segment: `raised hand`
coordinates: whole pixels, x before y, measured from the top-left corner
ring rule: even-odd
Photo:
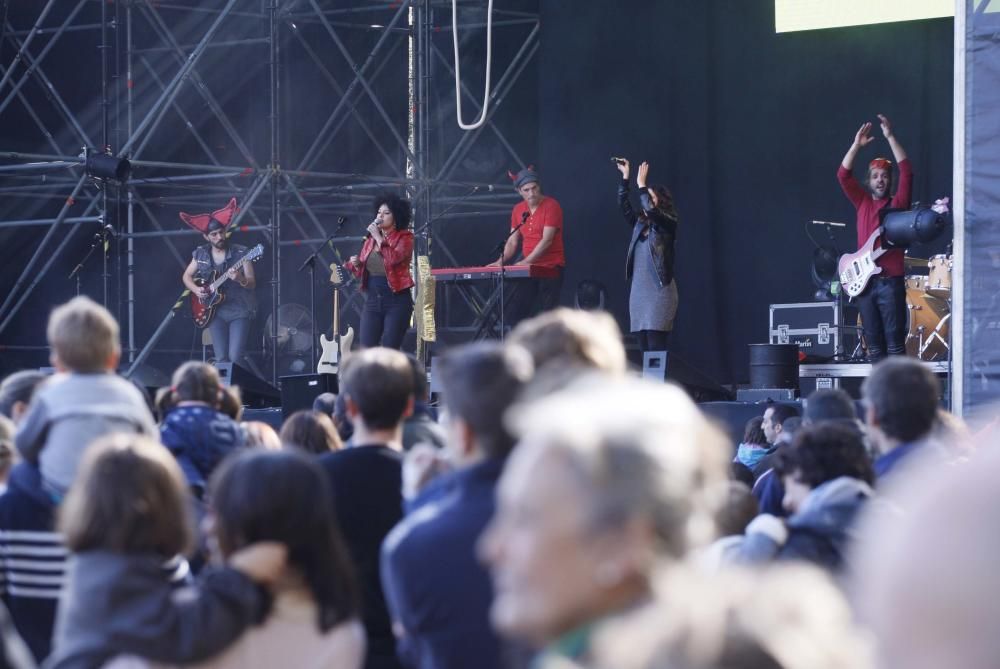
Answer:
[[[367,228],[368,233],[375,238],[379,238],[382,236],[380,227],[377,222],[371,222]]]
[[[623,179],[627,180],[630,175],[630,162],[626,159],[620,159],[620,161],[616,162],[616,166],[622,175]]]
[[[870,143],[873,139],[870,134],[872,126],[872,122],[865,122],[857,132],[854,141],[854,145],[861,147],[865,146]]]
[[[878,119],[879,117],[882,133],[887,140],[893,136],[891,124],[888,118],[882,114],[877,114]]]
[[[647,183],[647,179],[649,168],[648,162],[644,161],[639,165],[637,176],[637,184],[639,188],[646,188]]]

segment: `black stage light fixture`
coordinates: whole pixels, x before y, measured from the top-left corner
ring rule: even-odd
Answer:
[[[918,242],[927,243],[938,237],[944,230],[947,224],[945,215],[933,210],[930,206],[918,206],[908,210],[890,209],[880,213],[881,224],[884,228],[884,236],[886,241],[893,246],[906,247]]]
[[[131,166],[129,160],[97,151],[86,150],[85,169],[88,176],[94,178],[122,183],[126,182],[130,176]]]

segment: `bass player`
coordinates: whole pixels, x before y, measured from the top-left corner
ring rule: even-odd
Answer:
[[[229,242],[227,231],[238,210],[236,198],[232,198],[226,207],[208,214],[179,214],[183,222],[199,232],[208,243],[194,249],[192,259],[182,275],[183,284],[197,297],[208,297],[207,281],[213,275],[228,274],[229,281],[224,284],[224,298],[215,311],[207,326],[210,330],[215,362],[231,361],[242,364],[251,322],[255,315],[257,307],[255,291],[256,282],[252,263],[245,263],[238,269],[231,267],[248,253],[247,247]]]
[[[883,208],[906,209],[910,207],[913,175],[909,159],[894,134],[890,122],[885,115],[878,114],[881,128],[899,168],[899,184],[895,195],[890,197],[892,182],[892,162],[885,158],[876,158],[869,163],[864,187],[853,177],[851,172],[858,150],[875,140],[871,135],[872,123],[867,121],[860,127],[837,172],[838,180],[846,196],[856,208],[858,247],[862,246],[880,225],[879,213]],[[870,361],[876,362],[887,355],[905,355],[907,312],[904,271],[904,248],[895,248],[887,252],[875,261],[882,271],[871,279],[868,285],[857,298]]]

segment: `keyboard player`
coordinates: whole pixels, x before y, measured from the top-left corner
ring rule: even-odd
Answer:
[[[516,191],[523,200],[512,209],[510,228],[513,232],[504,246],[502,259],[504,265],[534,265],[557,270],[553,278],[532,278],[521,283],[507,307],[512,325],[530,316],[558,306],[562,287],[565,258],[563,243],[563,213],[558,201],[543,194],[538,174],[532,165],[516,173],[508,172]],[[489,266],[496,267],[502,263],[499,259]],[[519,246],[521,250],[521,257],[515,261]]]

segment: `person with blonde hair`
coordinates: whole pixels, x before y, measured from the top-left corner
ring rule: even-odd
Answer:
[[[40,387],[20,425],[15,441],[17,448],[26,461],[39,466],[44,484],[57,498],[63,496],[73,482],[78,464],[88,444],[96,438],[113,432],[125,432],[156,436],[158,430],[144,398],[137,388],[114,373],[120,358],[119,326],[109,311],[88,298],[81,295],[53,310],[48,323],[47,336],[51,351],[51,361],[58,373]]]
[[[714,515],[725,499],[730,448],[725,436],[710,423],[680,388],[645,381],[616,379],[597,374],[578,380],[567,389],[510,410],[507,418],[520,436],[498,485],[497,513],[479,540],[479,555],[490,566],[495,592],[491,610],[492,622],[501,635],[544,649],[543,658],[588,663],[591,636],[606,624],[650,600],[654,574],[683,560],[691,549],[705,545],[714,538]]]
[[[58,522],[68,549],[73,552],[55,629],[52,654],[46,666],[55,669],[101,666],[119,655],[136,655],[160,662],[189,662],[205,659],[232,643],[248,626],[262,619],[268,606],[258,584],[273,580],[283,569],[286,551],[281,545],[256,543],[232,554],[226,567],[205,572],[187,596],[176,596],[175,587],[185,581],[188,571],[182,556],[194,544],[194,528],[183,474],[171,454],[162,445],[142,436],[117,434],[99,440],[89,448],[81,464],[80,475],[60,509]]]

